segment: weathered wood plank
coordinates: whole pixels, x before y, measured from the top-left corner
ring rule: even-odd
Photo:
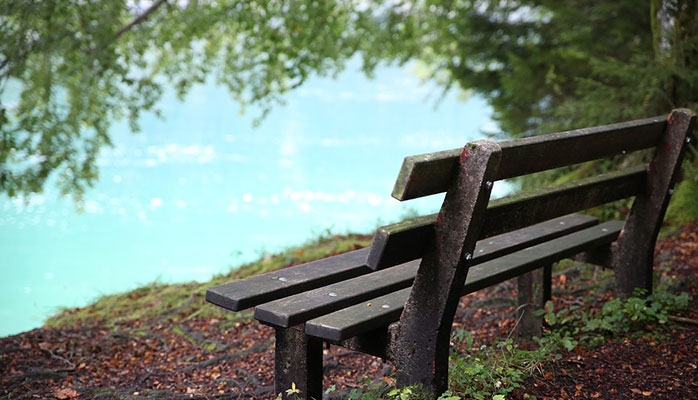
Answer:
[[[380,228],[376,232],[367,260],[367,265],[372,269],[381,269],[404,263],[422,257],[430,241],[436,219],[436,214],[410,219]],[[582,214],[571,214],[552,220],[543,222],[478,242],[474,253],[484,261],[512,251],[593,225],[599,222],[596,218]]]
[[[654,148],[659,142],[665,130],[666,124],[666,116],[661,116],[594,128],[587,128],[566,132],[554,133],[515,140],[511,140],[499,143],[503,151],[502,165],[499,170],[498,179],[505,179],[584,162],[645,149]]]
[[[419,266],[417,261],[371,273],[370,277],[358,277],[269,302],[255,307],[254,317],[258,320],[277,327],[288,327],[299,324],[316,317],[342,308],[410,286],[413,281]]]
[[[575,212],[634,196],[645,188],[646,172],[643,166],[626,170],[618,171],[547,188],[514,195],[491,201],[488,207],[485,224],[483,224],[481,237],[488,237]],[[380,269],[416,258],[421,257],[432,239],[434,226],[438,214],[407,220],[380,228],[377,232],[368,257],[367,264],[371,269]]]
[[[305,326],[305,334],[327,340],[339,342],[399,320],[402,311],[411,291],[411,286],[355,305],[308,321]]]
[[[462,293],[465,295],[507,280],[540,267],[572,256],[581,252],[611,243],[616,239],[623,226],[623,221],[611,221],[576,232],[476,265],[470,267]],[[406,288],[389,294],[367,300],[359,304],[310,320],[306,322],[306,334],[333,341],[342,341],[365,332],[398,321],[411,288]]]
[[[546,242],[522,250],[490,261],[487,265],[472,269],[469,273],[469,279],[464,287],[462,294],[465,295],[515,277],[523,273],[528,272],[542,265],[551,264],[561,259],[568,258],[584,251],[608,244],[616,240],[623,227],[624,221],[610,221],[605,223]]]
[[[366,260],[369,252],[368,247],[300,265],[251,277],[246,279],[231,282],[209,288],[206,293],[206,301],[232,311],[240,311],[278,298],[284,297],[361,275],[372,271],[367,266]]]
[[[394,186],[392,196],[396,199],[402,201],[421,197],[444,192],[446,191],[456,171],[458,163],[458,158],[461,153],[462,148],[450,150],[405,157]]]
[[[652,118],[604,126],[536,136],[499,143],[502,149],[502,159],[496,180],[500,180],[624,153],[655,147],[663,132],[666,125],[666,115]],[[462,149],[455,149],[445,151],[405,157],[393,190],[393,197],[401,201],[444,192],[446,191],[456,170],[458,159]]]
[[[482,234],[486,237],[522,227],[562,215],[588,209],[626,198],[632,197],[645,190],[647,173],[644,167],[640,167],[627,170],[617,171],[590,178],[582,179],[569,183],[519,194],[492,201],[489,206]]]
[[[475,265],[486,262],[495,258],[550,240],[597,225],[599,222],[597,218],[583,214],[570,214],[565,216],[538,223],[519,229],[486,238],[479,241],[476,245],[474,252],[474,261],[470,265]]]
[[[377,270],[389,267],[422,257],[422,256],[432,241],[437,214],[432,214],[408,219],[396,223],[378,228],[375,233],[367,260],[367,265],[372,269]]]

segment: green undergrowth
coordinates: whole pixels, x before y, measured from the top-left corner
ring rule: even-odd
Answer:
[[[673,223],[685,223],[698,218],[698,201],[696,201],[695,194],[698,193],[698,161],[691,162],[687,160],[684,164],[683,173],[684,178],[676,187],[672,195],[672,199],[667,210],[667,219]],[[698,160],[698,153],[693,156]],[[691,147],[688,147],[694,151],[696,150]]]
[[[492,345],[476,345],[470,332],[460,329],[454,331],[452,335],[449,374],[449,390],[440,396],[438,400],[482,399],[505,400],[517,389],[525,390],[524,383],[531,378],[544,376],[556,363],[579,346],[591,348],[619,334],[623,337],[649,336],[660,341],[671,330],[670,315],[686,310],[689,300],[687,293],[675,294],[662,291],[647,296],[640,291],[626,300],[614,299],[607,302],[600,309],[578,306],[560,307],[556,309],[550,301],[539,314],[544,318],[549,329],[540,337],[533,338],[533,344],[521,345],[511,337],[504,338]],[[382,387],[369,390],[353,389],[346,398],[355,399],[414,400],[429,398],[419,387],[396,388]],[[524,394],[524,398],[535,398]]]
[[[111,329],[132,321],[161,321],[165,323],[173,321],[184,321],[196,317],[223,318],[231,319],[250,318],[245,314],[231,314],[205,302],[205,292],[208,287],[306,262],[355,249],[368,246],[371,238],[365,235],[352,234],[342,235],[333,235],[327,232],[301,245],[290,247],[280,253],[265,255],[256,260],[231,269],[228,273],[215,276],[211,281],[203,283],[194,282],[177,284],[169,284],[154,282],[124,293],[103,296],[86,307],[63,310],[46,321],[48,327],[66,327],[89,324],[97,324]]]
[[[669,325],[670,315],[686,310],[690,299],[687,293],[674,294],[664,291],[656,291],[649,295],[641,290],[636,290],[635,295],[623,300],[615,298],[604,303],[600,309],[592,311],[580,305],[575,305],[556,310],[552,302],[548,302],[540,313],[545,319],[546,323],[554,329],[555,334],[572,338],[588,347],[594,347],[600,344],[608,337],[612,337],[616,335],[628,335],[632,336],[650,334],[659,338],[664,332],[663,328]]]

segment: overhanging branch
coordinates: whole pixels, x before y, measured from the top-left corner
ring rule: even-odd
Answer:
[[[159,0],[154,3],[147,9],[128,24],[124,26],[117,31],[114,36],[115,39],[118,38],[124,34],[129,31],[135,26],[143,22],[154,12],[161,6],[167,2],[167,0]]]

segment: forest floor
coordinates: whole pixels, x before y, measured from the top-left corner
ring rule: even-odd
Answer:
[[[95,315],[61,327],[46,327],[0,339],[0,399],[130,399],[153,398],[182,399],[227,399],[248,398],[273,399],[273,330],[256,322],[246,313],[211,316],[204,313],[177,310],[152,316],[113,320],[88,308],[80,311]],[[640,333],[605,338],[602,344],[593,348],[582,346],[563,352],[560,359],[546,361],[538,371],[506,397],[516,399],[542,398],[653,399],[698,399],[698,279],[698,224],[694,223],[670,232],[657,244],[655,269],[671,291],[690,293],[689,309],[660,329],[652,328]],[[514,330],[515,282],[505,282],[499,286],[464,297],[455,320],[455,328],[472,332],[473,347],[492,346]],[[367,390],[367,385],[393,383],[393,367],[387,362],[332,346],[325,354],[325,387],[337,388],[328,397],[345,398],[353,389]],[[613,296],[612,285],[589,285],[576,277],[573,268],[553,275],[555,304],[584,304],[592,312]],[[193,309],[214,308],[197,295]],[[143,290],[125,294],[127,301],[137,301]],[[65,310],[67,316],[80,310]]]

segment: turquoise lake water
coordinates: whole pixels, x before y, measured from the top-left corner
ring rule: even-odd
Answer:
[[[84,306],[101,295],[128,290],[153,281],[169,282],[204,281],[235,266],[290,245],[299,244],[322,232],[372,231],[377,225],[394,221],[409,211],[433,212],[439,208],[440,196],[401,204],[389,196],[403,156],[461,147],[467,142],[482,137],[481,131],[494,129],[488,106],[477,96],[461,101],[453,92],[437,103],[441,89],[421,83],[409,68],[384,67],[371,81],[355,70],[345,71],[337,80],[316,78],[286,97],[286,105],[276,107],[258,128],[253,127],[254,109],[241,116],[225,90],[211,85],[196,88],[182,103],[169,95],[161,104],[164,120],[147,115],[142,120],[142,133],[131,134],[126,124],[116,124],[112,130],[115,147],[104,152],[99,160],[101,180],[85,197],[84,212],[78,214],[71,200],[59,198],[52,186],[42,195],[24,199],[0,198],[0,249],[2,264],[0,284],[0,337],[41,326],[46,317],[65,307]],[[502,194],[506,187],[494,188]]]

